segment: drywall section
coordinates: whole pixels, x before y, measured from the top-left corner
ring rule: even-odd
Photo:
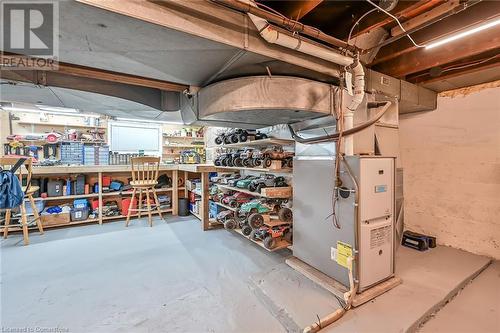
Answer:
[[[437,111],[400,115],[400,143],[404,173],[405,225],[408,229],[437,236],[438,243],[500,259],[500,181],[500,85],[482,87],[439,95]]]

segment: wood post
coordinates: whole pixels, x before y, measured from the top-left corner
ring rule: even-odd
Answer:
[[[209,211],[208,213],[209,207],[209,173],[207,172],[201,172],[201,215],[201,219],[203,231],[205,231],[209,229]]]

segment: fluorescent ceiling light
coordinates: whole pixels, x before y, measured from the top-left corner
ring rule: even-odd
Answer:
[[[73,108],[59,107],[46,106],[42,105],[36,104],[36,108],[37,107],[41,110],[49,112],[55,112],[72,113],[76,113],[80,112],[78,110]]]
[[[156,123],[169,124],[173,124],[184,125],[184,123],[183,122],[173,121],[167,121],[155,120],[143,119],[131,118],[127,118],[117,117],[116,120],[121,121],[141,122],[150,123]]]
[[[58,115],[62,115],[78,117],[83,117],[98,118],[101,116],[99,115],[81,113],[76,109],[65,108],[49,107],[45,107],[41,108],[37,105],[38,108],[28,108],[12,106],[2,106],[1,109],[6,111],[15,112],[38,113],[44,113]],[[56,110],[66,110],[64,111],[58,111]]]
[[[493,27],[499,24],[500,24],[500,18],[499,20],[498,18],[491,21],[485,22],[485,23],[478,26],[450,36],[430,43],[424,48],[428,49],[431,49],[456,40],[470,35]]]

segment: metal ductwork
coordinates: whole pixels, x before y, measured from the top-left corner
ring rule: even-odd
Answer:
[[[183,121],[190,124],[251,128],[260,128],[280,124],[290,124],[302,121],[326,116],[334,113],[335,91],[336,87],[328,84],[303,78],[279,76],[252,76],[232,79],[218,82],[202,88],[196,94],[183,96],[181,112]]]

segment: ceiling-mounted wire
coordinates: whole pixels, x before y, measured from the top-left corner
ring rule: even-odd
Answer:
[[[451,66],[447,68],[443,69],[442,73],[454,70],[466,68],[479,65],[494,59],[500,56],[500,54],[497,54],[493,56],[488,58],[465,64],[459,65]]]
[[[361,20],[371,13],[377,10],[377,8],[373,8],[364,14],[359,18],[358,19],[351,28],[348,36],[347,43],[349,43],[351,39],[351,37],[355,27],[359,24]],[[356,43],[352,44],[355,45],[355,44]]]
[[[402,25],[397,17],[392,14],[379,6],[370,0],[365,0],[369,3],[394,19],[402,30],[413,44],[414,44],[414,46],[418,48],[422,48],[426,47],[425,43],[424,45],[417,44],[413,39],[407,32]]]

